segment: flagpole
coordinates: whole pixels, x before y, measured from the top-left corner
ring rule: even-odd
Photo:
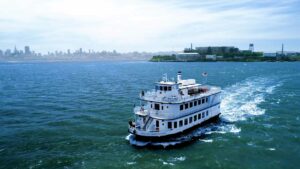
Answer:
[[[203,82],[204,86],[207,82],[207,76],[208,76],[207,72],[203,72],[202,75],[204,78],[204,84]]]

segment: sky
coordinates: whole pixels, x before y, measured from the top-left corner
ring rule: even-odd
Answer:
[[[154,52],[159,51],[179,51],[193,43],[193,46],[235,46],[241,49],[248,49],[249,43],[254,43],[255,50],[269,52],[281,50],[282,42],[288,51],[300,51],[300,0],[255,0],[170,0],[0,0],[0,49],[12,48],[16,45],[20,50],[27,44],[34,50],[44,53],[48,51],[71,49],[73,51],[81,47],[85,50],[91,49],[99,51],[106,50],[116,50],[121,52],[138,51]]]

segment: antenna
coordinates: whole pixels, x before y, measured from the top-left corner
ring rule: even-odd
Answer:
[[[163,77],[162,80],[166,82],[168,82],[168,80],[167,73],[166,73],[162,75],[164,76]]]

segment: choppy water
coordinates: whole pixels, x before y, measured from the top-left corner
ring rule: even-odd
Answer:
[[[298,168],[300,164],[300,63],[159,63],[137,62],[87,62],[83,63],[0,63],[0,168],[265,168]],[[149,143],[134,141],[127,132],[127,122],[132,116],[133,105],[138,103],[137,97],[140,90],[153,89],[153,82],[158,80],[164,72],[175,77],[177,70],[183,70],[183,78],[195,78],[199,81],[203,80],[200,75],[204,71],[209,73],[208,83],[222,87],[223,91],[221,108],[222,112],[221,119],[218,123],[208,125],[203,128],[198,129],[176,141],[165,143],[154,143],[166,147],[176,144],[195,136],[202,136],[184,146],[167,149],[137,148],[131,144],[142,146]]]

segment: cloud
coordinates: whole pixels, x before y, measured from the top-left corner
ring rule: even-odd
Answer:
[[[12,1],[0,1],[0,5],[4,10],[0,10],[0,45],[4,47],[10,47],[14,45],[24,45],[28,44],[39,50],[45,52],[49,50],[72,48],[71,49],[82,47],[87,49],[106,50],[116,49],[122,51],[131,51],[135,50],[142,51],[179,50],[191,42],[201,45],[230,44],[241,46],[251,42],[274,41],[292,41],[294,45],[300,39],[299,28],[300,24],[297,18],[299,18],[299,1],[293,0],[286,0],[282,2],[276,2],[268,0],[258,2],[250,0],[231,1],[225,0],[203,1],[189,0],[167,0],[163,1],[155,0],[112,0],[108,1],[100,0],[16,0]],[[275,48],[268,46],[264,45],[268,48]]]

